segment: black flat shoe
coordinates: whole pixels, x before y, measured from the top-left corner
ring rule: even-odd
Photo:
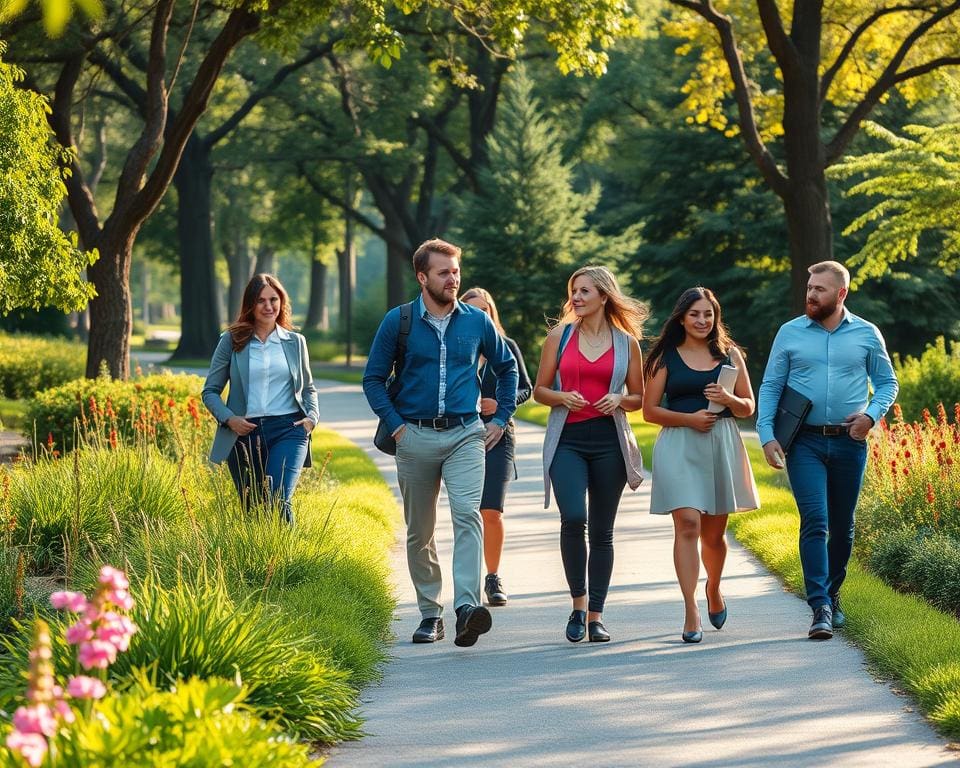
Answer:
[[[586,635],[586,612],[579,610],[573,610],[570,615],[566,628],[566,638],[571,642],[580,642]]]
[[[610,634],[607,631],[602,622],[598,620],[589,623],[589,642],[609,642],[611,638]]]
[[[487,608],[481,605],[476,606],[464,605],[458,611],[456,626],[456,636],[453,643],[460,647],[468,647],[475,644],[480,634],[488,632],[492,626],[492,617]]]
[[[417,629],[413,634],[412,643],[432,643],[444,638],[444,627],[442,618],[438,617],[424,618]]]

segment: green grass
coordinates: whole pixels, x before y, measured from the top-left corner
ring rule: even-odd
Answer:
[[[318,379],[337,381],[347,383],[361,384],[363,375],[363,368],[359,367],[351,369],[333,368],[314,364],[312,367],[314,377]]]
[[[23,400],[0,398],[0,424],[4,430],[15,431],[19,431],[24,428],[28,404],[28,401]]]
[[[960,620],[937,610],[919,598],[898,592],[868,572],[854,558],[843,588],[843,606],[848,620],[842,634],[863,649],[872,667],[881,675],[896,681],[898,685],[915,697],[927,717],[949,738],[960,739]],[[802,598],[804,590],[798,546],[799,516],[784,473],[772,469],[766,464],[760,447],[751,441],[747,448],[760,492],[762,508],[756,511],[729,516],[729,527],[734,536],[792,591]],[[628,415],[644,456],[645,466],[650,467],[652,450],[659,428],[643,422],[638,412]],[[528,403],[518,408],[517,417],[545,426],[549,407]]]
[[[247,703],[267,721],[277,721],[291,736],[329,743],[359,735],[359,718],[354,709],[359,687],[376,679],[385,658],[394,603],[389,580],[387,555],[399,518],[397,504],[373,463],[354,445],[330,430],[316,429],[313,440],[314,467],[305,471],[293,501],[297,524],[292,529],[280,522],[277,509],[252,513],[243,511],[224,467],[210,471],[202,455],[191,453],[177,459],[160,454],[92,447],[55,461],[46,455],[11,469],[9,504],[14,524],[9,537],[28,554],[31,573],[48,574],[50,584],[89,591],[103,562],[127,569],[138,604],[133,614],[141,630],[110,672],[119,689],[129,685],[144,665],[165,685],[187,676],[241,678],[249,692]],[[7,656],[0,660],[0,709],[14,706],[21,695],[29,634],[22,631],[2,636]],[[57,661],[72,668],[71,656],[64,648]]]

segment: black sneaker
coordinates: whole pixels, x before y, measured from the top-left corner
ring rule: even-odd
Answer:
[[[844,627],[846,621],[846,617],[841,608],[839,595],[832,596],[832,628],[837,629]]]
[[[480,606],[464,605],[457,609],[456,636],[453,643],[460,647],[468,647],[475,644],[480,634],[488,632],[492,625],[492,617],[486,607]]]
[[[833,635],[833,618],[831,606],[827,604],[814,609],[813,614],[813,620],[808,633],[808,639],[822,640],[831,639]]]
[[[502,606],[507,604],[507,595],[504,590],[502,581],[496,573],[486,575],[484,588],[487,604],[491,606]]]

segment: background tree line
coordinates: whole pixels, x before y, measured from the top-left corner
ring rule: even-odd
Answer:
[[[492,290],[511,333],[534,360],[548,319],[558,315],[567,276],[578,264],[600,261],[618,270],[627,290],[651,302],[651,334],[683,288],[702,283],[718,292],[731,330],[759,366],[778,324],[796,311],[808,263],[834,257],[852,266],[858,284],[849,306],[880,324],[894,350],[914,354],[937,335],[956,337],[957,147],[960,2],[793,4],[740,0],[574,6],[562,1],[529,3],[528,23],[516,16],[514,4],[491,4],[483,17],[447,1],[379,6],[277,2],[268,14],[242,4],[229,13],[201,1],[191,4],[104,5],[102,18],[76,13],[52,42],[31,7],[0,26],[5,59],[24,70],[19,87],[48,96],[51,126],[62,144],[77,147],[65,183],[79,246],[100,256],[87,273],[98,295],[90,305],[89,374],[105,359],[112,373],[125,376],[131,323],[130,266],[134,259],[168,264],[179,277],[182,331],[176,357],[206,358],[252,272],[296,263],[304,327],[342,339],[348,326],[361,353],[384,309],[414,295],[408,256],[420,241],[438,234],[464,245],[464,280]]]

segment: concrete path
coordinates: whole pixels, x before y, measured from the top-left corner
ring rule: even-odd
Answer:
[[[435,645],[413,645],[408,639],[420,620],[400,543],[391,554],[399,602],[394,629],[398,638],[382,682],[363,691],[366,738],[334,749],[328,763],[335,768],[402,766],[702,766],[954,766],[957,758],[904,699],[870,676],[860,652],[840,639],[818,644],[805,639],[810,614],[804,602],[787,593],[747,552],[732,542],[724,584],[730,619],[722,632],[708,627],[701,645],[680,642],[683,609],[672,565],[672,526],[669,518],[648,515],[649,483],[624,497],[616,528],[616,564],[604,619],[614,639],[610,644],[568,643],[562,635],[570,608],[558,550],[557,509],[542,509],[541,428],[518,425],[519,474],[508,497],[506,549],[501,573],[511,597],[508,607],[492,609],[495,626],[471,649],[456,648],[452,642],[454,618],[449,594],[451,530],[445,499],[441,499],[438,540],[446,580],[447,639]],[[375,451],[370,441],[376,425],[358,386],[319,382],[321,420],[367,450],[396,491],[394,460]]]

